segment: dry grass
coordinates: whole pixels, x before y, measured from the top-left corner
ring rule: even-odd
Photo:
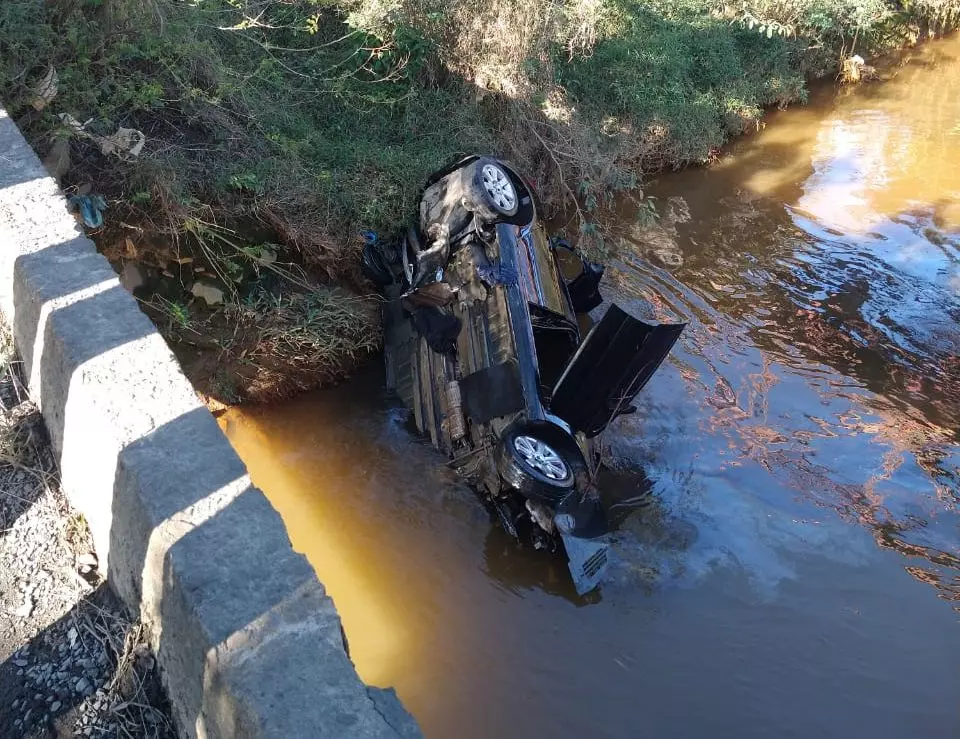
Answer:
[[[22,364],[16,355],[12,336],[4,317],[0,313],[0,473],[28,475],[39,484],[47,486],[56,473],[54,462],[50,453],[41,417],[35,405],[30,401],[21,374]]]
[[[81,713],[80,721],[91,728],[91,734],[136,739],[162,739],[175,736],[175,731],[167,712],[160,707],[165,700],[160,692],[155,672],[156,662],[146,641],[145,628],[138,622],[132,622],[115,609],[101,607],[92,599],[86,599],[77,610],[79,626],[87,637],[97,642],[115,666],[111,675],[98,692],[88,700],[86,710]]]
[[[276,357],[292,363],[309,364],[322,373],[333,373],[344,357],[355,361],[377,350],[380,346],[381,336],[377,306],[374,300],[350,295],[338,290],[328,289],[305,294],[294,295],[278,302],[265,316],[258,314],[257,319],[265,319],[262,324],[261,343],[256,352],[266,357]]]

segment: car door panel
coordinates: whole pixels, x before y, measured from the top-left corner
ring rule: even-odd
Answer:
[[[671,324],[651,325],[632,317],[614,304],[593,328],[576,352],[554,388],[550,411],[590,438],[598,434],[618,415],[628,409],[632,401],[656,371],[679,337],[686,324]]]

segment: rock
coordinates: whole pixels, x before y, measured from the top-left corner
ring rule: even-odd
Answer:
[[[130,292],[133,293],[136,289],[145,285],[147,281],[147,272],[143,266],[134,262],[125,262],[119,278],[121,285]],[[97,566],[96,558],[93,554],[93,565],[84,565],[80,563],[81,558],[88,555],[81,555],[77,561],[78,568],[82,573],[85,566],[88,572]]]
[[[59,710],[62,704],[61,701],[57,700],[58,701],[55,701],[51,704],[50,709],[51,713],[55,712]]]
[[[90,686],[89,681],[84,677],[80,677],[76,682],[74,688],[75,692],[81,694],[85,692]]]
[[[689,205],[685,199],[681,196],[670,196],[667,201],[665,219],[671,224],[686,223],[691,220],[691,214]]]
[[[642,228],[638,226],[631,235],[631,239],[642,251],[645,257],[667,268],[676,268],[683,265],[683,255],[680,247],[670,230],[657,223]]]
[[[191,288],[191,293],[195,296],[204,300],[208,306],[213,306],[222,304],[224,297],[224,291],[215,285],[206,282],[196,281]]]
[[[25,667],[29,664],[27,660],[20,659],[16,659],[12,662],[18,667]]]
[[[30,617],[33,611],[34,604],[31,598],[27,597],[22,604],[13,614],[19,618],[26,619]]]

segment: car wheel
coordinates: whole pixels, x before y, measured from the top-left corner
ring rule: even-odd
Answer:
[[[505,482],[525,496],[553,503],[562,499],[574,485],[578,472],[584,468],[585,464],[575,442],[565,431],[551,424],[517,424],[510,427],[501,436],[497,455],[498,471]]]
[[[512,179],[505,169],[493,159],[487,158],[482,158],[473,163],[472,189],[475,205],[480,206],[477,212],[487,220],[494,220],[501,217],[511,217],[517,213],[519,206],[519,195]]]

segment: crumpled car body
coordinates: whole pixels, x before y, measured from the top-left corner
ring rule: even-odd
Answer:
[[[635,410],[631,402],[660,365],[683,330],[683,325],[651,325],[612,305],[591,327],[588,314],[603,302],[598,287],[603,268],[585,261],[562,241],[550,241],[539,222],[533,190],[511,166],[494,158],[473,156],[432,175],[422,193],[417,221],[396,243],[369,242],[364,253],[364,273],[382,288],[387,383],[412,411],[417,429],[448,457],[454,468],[473,486],[509,533],[533,547],[566,553],[576,589],[582,595],[598,585],[609,562],[606,520],[594,483],[600,462],[598,438],[617,416]]]

